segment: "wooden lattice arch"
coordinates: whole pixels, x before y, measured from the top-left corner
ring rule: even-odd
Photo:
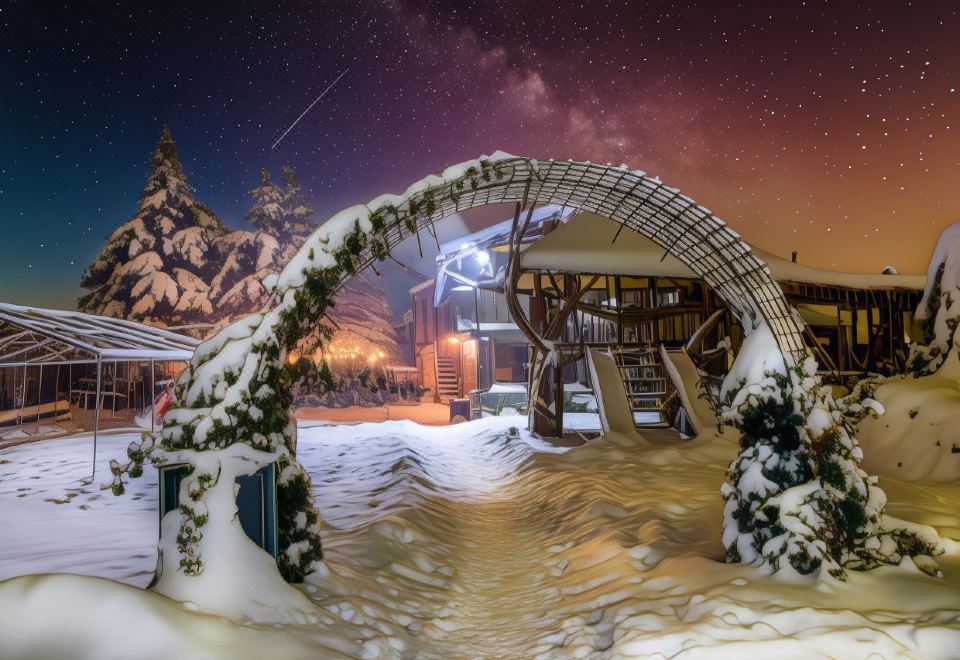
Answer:
[[[379,198],[366,206],[372,212],[386,199],[396,207],[423,206],[420,202],[429,196],[435,204],[430,214],[422,211],[416,216],[416,231],[431,230],[434,222],[449,215],[492,204],[519,203],[526,205],[559,204],[597,213],[647,237],[688,266],[708,284],[738,316],[742,323],[756,326],[761,320],[769,326],[788,365],[797,364],[806,354],[802,334],[802,329],[778,284],[763,261],[753,254],[749,245],[722,220],[679,191],[644,173],[623,168],[575,161],[545,161],[513,156],[493,161],[499,175],[459,190],[451,184],[450,171],[459,172],[463,167],[449,168],[443,177],[428,177],[402,195]],[[399,223],[384,235],[389,250],[416,232]],[[358,258],[357,268],[365,268],[377,259],[368,247]]]

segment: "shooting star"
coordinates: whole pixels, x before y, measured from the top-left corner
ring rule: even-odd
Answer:
[[[275,150],[277,146],[290,132],[310,111],[336,84],[349,70],[349,68],[347,68],[310,104],[271,146],[271,150]]]

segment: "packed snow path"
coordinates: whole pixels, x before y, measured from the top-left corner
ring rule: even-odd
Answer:
[[[423,427],[410,422],[301,428],[298,454],[313,476],[318,503],[327,520],[325,566],[302,587],[317,606],[315,618],[296,625],[235,624],[157,603],[158,597],[132,590],[107,599],[109,583],[94,584],[106,594],[74,603],[60,590],[37,588],[32,599],[0,583],[0,640],[20,639],[21,647],[0,648],[0,657],[30,645],[30,607],[50,607],[41,596],[51,591],[70,617],[83,610],[83,630],[108,638],[114,630],[163,623],[145,655],[186,647],[194,657],[255,657],[269,647],[271,656],[426,657],[430,658],[628,656],[684,657],[765,655],[954,658],[960,645],[960,562],[955,543],[940,561],[945,578],[929,578],[910,565],[851,575],[849,583],[786,583],[763,576],[755,568],[721,564],[719,486],[734,448],[732,437],[697,440],[665,446],[616,446],[605,439],[571,450],[554,448],[510,427],[510,419],[497,418],[451,427]],[[66,439],[0,451],[0,515],[5,531],[0,547],[0,579],[31,572],[67,571],[105,576],[144,587],[156,563],[156,476],[151,468],[121,499],[75,482],[89,471],[89,439]],[[947,537],[960,538],[959,485],[886,481],[893,515],[934,525]],[[130,657],[135,640],[106,646],[64,636],[74,657]],[[100,461],[121,455],[129,436],[102,439]],[[101,601],[128,604],[108,612]]]

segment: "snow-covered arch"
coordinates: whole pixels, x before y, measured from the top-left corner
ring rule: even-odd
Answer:
[[[187,462],[195,468],[180,484],[179,509],[164,516],[160,546],[160,571],[154,588],[177,599],[200,603],[207,611],[228,611],[237,602],[278,612],[303,598],[279,579],[299,582],[321,556],[319,514],[313,505],[309,475],[296,460],[296,428],[289,415],[291,377],[284,367],[286,355],[315,329],[340,286],[352,274],[389,255],[391,248],[447,215],[488,204],[565,204],[596,212],[652,239],[703,277],[740,317],[749,335],[731,373],[740,374],[724,416],[743,432],[739,450],[720,493],[725,501],[723,543],[730,561],[767,564],[773,571],[787,567],[804,574],[823,570],[842,579],[846,567],[861,568],[899,562],[903,556],[943,551],[936,538],[922,539],[908,529],[890,528],[883,512],[886,496],[858,465],[862,456],[854,435],[856,421],[869,407],[852,400],[838,404],[816,376],[816,361],[805,356],[800,325],[766,267],[725,223],[681,193],[642,173],[578,162],[544,162],[499,153],[452,167],[418,182],[401,195],[386,195],[340,212],[315,231],[282,273],[265,283],[274,293],[268,308],[238,320],[198,347],[178,384],[180,407],[169,412],[157,447],[151,439],[129,448],[130,465],[113,464],[116,491],[122,492],[122,473],[139,473],[143,460]],[[273,561],[246,538],[235,515],[234,478],[275,460],[278,464],[278,575],[263,571]]]
[[[290,379],[283,365],[288,351],[297,346],[323,317],[336,292],[352,274],[386,257],[394,246],[423,230],[432,231],[433,222],[451,214],[490,204],[513,203],[528,206],[550,203],[568,205],[603,215],[649,238],[697,272],[738,315],[747,331],[769,328],[788,367],[801,363],[805,354],[800,325],[767,267],[726,223],[688,197],[641,172],[584,162],[536,160],[499,153],[446,168],[441,176],[430,175],[409,187],[403,195],[385,195],[339,212],[318,228],[280,274],[264,284],[274,292],[270,303],[264,311],[239,319],[199,346],[179,382],[180,407],[169,413],[159,446],[167,452],[201,454],[243,443],[278,458],[282,471],[279,483],[280,568],[287,579],[298,580],[320,554],[318,515],[312,505],[307,474],[295,460],[296,430],[287,413],[290,402]],[[212,466],[195,472],[179,497],[183,516],[176,542],[167,538],[168,554],[181,557],[180,567],[189,574],[204,570],[200,556],[214,549],[206,545],[201,528],[208,523],[207,511],[200,501],[209,484],[216,483],[226,464],[200,457],[191,463]]]

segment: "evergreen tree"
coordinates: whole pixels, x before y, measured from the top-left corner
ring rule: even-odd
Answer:
[[[215,239],[226,232],[218,217],[195,197],[195,191],[187,180],[169,129],[165,127],[150,157],[150,171],[135,214],[111,233],[95,259],[82,276],[81,285],[90,291],[79,299],[80,311],[165,325],[173,325],[209,321],[213,312],[208,295],[209,290],[211,246]]]
[[[282,169],[283,185],[274,184],[268,171],[262,170],[260,184],[248,192],[253,202],[245,218],[255,231],[236,231],[219,238],[216,245],[221,254],[221,269],[211,283],[211,296],[223,322],[262,308],[269,298],[269,292],[263,282],[268,276],[281,270],[316,228],[312,220],[313,211],[303,193],[293,167],[285,165]],[[385,296],[362,272],[350,279],[335,298],[335,306],[328,315],[329,327],[333,334],[327,346],[344,350],[355,349],[366,357],[373,355],[380,364],[398,359],[399,348],[392,322],[393,313]],[[317,342],[320,329],[303,343],[307,347]]]
[[[283,191],[284,199],[284,215],[282,219],[283,230],[289,235],[296,236],[303,236],[304,241],[316,227],[311,220],[313,210],[309,205],[296,178],[295,170],[291,165],[286,165],[281,168],[285,186]]]
[[[282,229],[284,210],[287,194],[285,190],[272,182],[269,170],[263,169],[261,173],[261,184],[248,192],[254,201],[246,216],[246,220],[257,230],[279,237]]]
[[[80,283],[90,291],[79,300],[81,311],[165,325],[211,322],[221,326],[238,317],[259,310],[268,302],[270,292],[263,282],[283,268],[316,227],[311,220],[313,212],[290,165],[282,168],[282,183],[275,183],[266,169],[261,172],[260,183],[249,192],[251,206],[245,217],[252,229],[228,231],[213,212],[196,200],[194,188],[188,183],[169,129],[165,128],[150,158],[151,168],[135,215],[113,231]],[[337,345],[360,346],[364,352],[384,353],[384,360],[394,360],[399,351],[392,325],[392,312],[383,293],[362,274],[350,280],[337,297],[340,307],[329,314]]]
[[[869,388],[858,388],[847,398],[836,401],[817,375],[817,363],[812,358],[786,371],[768,371],[760,383],[742,383],[727,408],[726,419],[741,430],[740,451],[731,464],[721,492],[725,501],[723,541],[728,561],[763,564],[773,571],[790,570],[803,575],[825,573],[844,580],[848,569],[865,570],[884,564],[898,564],[906,557],[943,554],[943,543],[933,530],[909,525],[884,514],[886,494],[860,467],[862,455],[854,434],[856,424],[866,415],[881,408],[868,396]],[[917,566],[929,572],[937,571],[933,561],[920,561]]]
[[[220,260],[220,269],[211,282],[211,299],[215,300],[222,322],[259,309],[268,301],[269,292],[262,282],[269,274],[278,273],[315,228],[310,221],[312,210],[303,200],[291,167],[284,167],[285,186],[275,184],[267,170],[261,170],[261,183],[248,193],[253,202],[244,219],[255,229],[234,231],[218,239],[215,246]]]
[[[945,229],[939,238],[929,265],[924,293],[915,315],[921,333],[911,345],[907,362],[910,369],[919,377],[936,373],[953,378],[960,376],[960,365],[957,330],[960,325],[960,309],[956,297],[960,287],[960,221]]]

